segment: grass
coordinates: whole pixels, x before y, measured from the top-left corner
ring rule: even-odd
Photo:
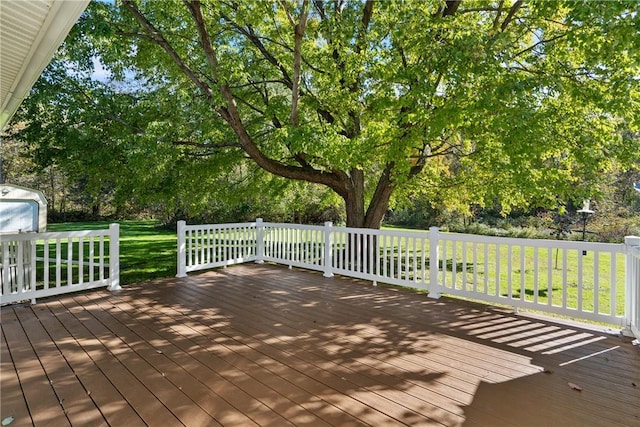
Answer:
[[[122,285],[130,284],[154,279],[174,276],[177,270],[176,249],[176,234],[175,230],[160,227],[156,221],[120,221],[120,279]],[[72,231],[105,229],[109,227],[109,222],[76,222],[72,223],[62,223],[48,224],[47,231]]]

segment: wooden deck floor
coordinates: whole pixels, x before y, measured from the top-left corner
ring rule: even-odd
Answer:
[[[416,293],[340,278],[325,279],[319,274],[273,266],[252,264],[227,268],[188,277],[129,286],[116,294],[103,290],[42,301],[35,305],[1,308],[1,419],[13,418],[12,426],[34,425],[115,426],[202,426],[299,425],[320,426],[391,425],[478,426],[640,426],[640,350],[627,339],[511,314],[502,310],[446,298],[435,301]],[[583,390],[572,389],[569,382]]]

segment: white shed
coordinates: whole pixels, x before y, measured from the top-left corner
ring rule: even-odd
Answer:
[[[0,184],[0,233],[37,232],[42,232],[46,231],[47,221],[47,202],[42,192],[35,190],[9,184]]]

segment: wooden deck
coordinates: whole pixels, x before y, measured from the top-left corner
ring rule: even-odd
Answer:
[[[193,426],[307,425],[311,426],[390,425],[479,426],[640,426],[640,350],[627,339],[513,314],[507,311],[446,298],[434,300],[413,292],[340,278],[325,279],[319,274],[276,266],[250,264],[213,271],[183,279],[171,279],[129,286],[115,294],[102,290],[41,301],[34,306],[3,307],[1,313],[1,419],[13,418],[12,426],[34,425]]]

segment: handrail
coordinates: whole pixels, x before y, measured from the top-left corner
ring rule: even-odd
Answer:
[[[39,298],[105,286],[112,290],[120,289],[119,254],[119,224],[111,224],[108,229],[61,232],[3,234],[0,238],[0,305],[23,301],[34,303]]]

